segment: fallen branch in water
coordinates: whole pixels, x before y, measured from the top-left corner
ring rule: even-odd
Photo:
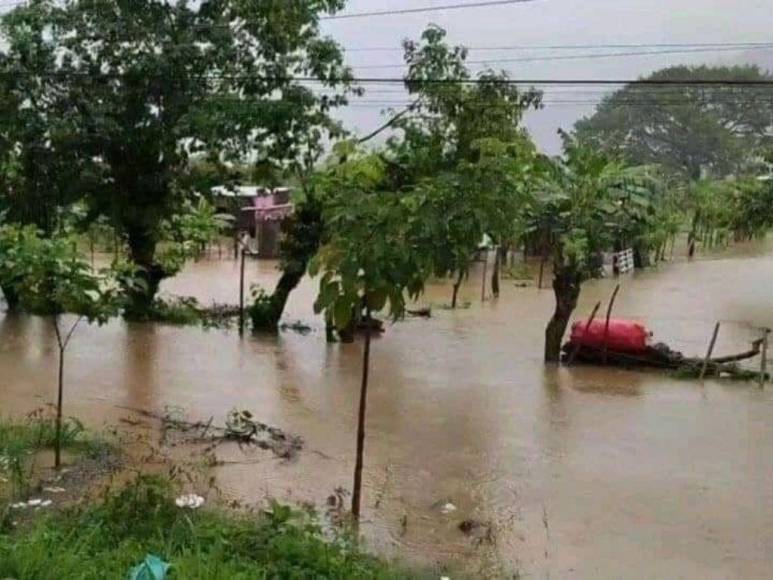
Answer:
[[[729,378],[737,380],[753,380],[759,377],[759,372],[742,368],[737,363],[758,356],[761,352],[762,339],[753,341],[749,350],[736,354],[711,358],[707,360],[697,357],[686,357],[683,353],[673,350],[662,342],[649,347],[640,354],[623,353],[609,350],[607,354],[607,361],[609,365],[627,368],[658,368],[675,371],[678,376],[685,378],[700,378],[705,363],[707,376]],[[604,349],[583,345],[577,346],[570,340],[563,346],[564,358],[574,353],[573,361],[589,364],[604,364]]]
[[[224,426],[213,425],[213,417],[206,422],[192,422],[184,419],[179,409],[168,409],[164,414],[123,406],[118,407],[159,422],[162,430],[162,443],[167,443],[167,437],[170,432],[177,432],[190,435],[183,443],[211,443],[216,445],[230,441],[243,445],[253,445],[259,448],[272,451],[275,455],[284,459],[293,459],[303,447],[303,440],[298,436],[288,434],[278,428],[254,420],[250,411],[233,410],[229,413]]]

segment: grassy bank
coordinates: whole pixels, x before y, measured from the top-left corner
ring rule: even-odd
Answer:
[[[406,578],[412,576],[359,552],[346,542],[327,540],[311,515],[278,505],[269,510],[255,514],[238,514],[205,508],[195,510],[177,507],[174,500],[176,492],[170,483],[161,478],[142,476],[118,493],[109,494],[103,502],[81,508],[72,508],[40,518],[26,529],[0,535],[0,578],[10,577],[19,580],[48,580],[125,578],[129,570],[151,553],[171,563],[170,577],[183,579],[332,578]]]
[[[321,578],[363,578],[386,579],[416,577],[361,552],[341,533],[334,540],[324,534],[314,514],[275,504],[269,510],[248,513],[222,510],[210,505],[195,509],[175,505],[180,491],[175,482],[156,476],[137,476],[131,483],[112,490],[103,488],[106,474],[113,473],[118,463],[110,460],[116,454],[110,445],[86,432],[78,421],[67,420],[63,433],[63,446],[68,456],[68,470],[59,474],[50,469],[47,452],[53,445],[56,431],[51,418],[40,412],[20,421],[0,420],[0,579],[50,580],[126,578],[129,571],[151,554],[171,563],[170,578],[190,579]],[[24,502],[32,498],[52,499],[43,506]],[[47,497],[46,490],[56,493]]]
[[[56,429],[54,418],[41,409],[22,420],[0,419],[0,522],[9,502],[22,498],[29,493],[38,472],[45,467],[42,455],[55,447]],[[69,418],[63,421],[61,438],[63,450],[73,457],[74,461],[97,457],[109,451],[110,445],[103,440],[87,433],[82,424],[75,419]]]

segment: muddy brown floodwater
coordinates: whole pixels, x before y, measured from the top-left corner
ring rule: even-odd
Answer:
[[[545,368],[542,362],[542,334],[553,305],[552,293],[504,282],[501,298],[480,304],[479,269],[464,290],[471,307],[453,312],[436,308],[432,319],[411,319],[394,326],[374,344],[366,455],[364,532],[373,550],[420,564],[448,563],[476,578],[518,574],[541,578],[765,578],[773,571],[773,385],[762,391],[751,383],[681,381],[661,374],[584,367]],[[311,312],[315,283],[307,280],[291,298],[287,318],[311,322],[313,333],[242,339],[234,332],[115,322],[101,329],[84,326],[75,338],[68,363],[67,411],[94,426],[117,421],[127,406],[161,413],[168,404],[184,408],[193,419],[223,418],[234,406],[250,409],[261,420],[303,437],[307,445],[295,461],[283,462],[268,455],[256,464],[221,466],[217,472],[218,484],[231,496],[256,503],[269,496],[322,503],[338,486],[351,486],[362,345],[326,345],[321,323]],[[715,320],[725,321],[716,352],[744,350],[761,324],[773,325],[773,243],[743,246],[712,258],[673,264],[625,278],[615,313],[645,321],[661,340],[696,356],[704,352]],[[19,414],[53,400],[55,372],[55,338],[43,320],[0,315],[0,408],[3,414]],[[164,287],[169,292],[194,295],[203,300],[235,301],[238,267],[233,261],[215,259],[195,264]],[[596,301],[609,298],[615,281],[601,279],[585,286],[577,315],[587,315]],[[276,276],[274,263],[249,263],[250,280],[270,286]],[[430,285],[424,303],[447,303],[451,291],[446,283]],[[483,524],[469,536],[458,529],[465,519]],[[458,509],[444,514],[440,508],[448,502]]]

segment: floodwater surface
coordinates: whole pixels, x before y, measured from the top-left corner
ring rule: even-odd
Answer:
[[[480,303],[480,269],[473,271],[463,294],[470,307],[454,311],[434,307],[432,319],[410,319],[390,327],[374,342],[367,424],[363,534],[374,551],[422,565],[445,565],[474,577],[601,578],[766,578],[773,569],[773,385],[761,390],[752,383],[682,381],[660,373],[585,367],[547,368],[542,363],[543,330],[554,306],[551,292],[504,281],[501,298]],[[116,322],[102,328],[83,326],[75,336],[68,359],[66,411],[95,426],[118,421],[127,407],[161,413],[169,405],[183,408],[195,420],[222,419],[234,407],[249,409],[261,420],[303,437],[306,446],[297,459],[285,463],[268,455],[256,463],[230,463],[216,468],[217,484],[231,497],[258,504],[267,496],[322,505],[337,487],[351,488],[362,345],[326,345],[322,323],[312,312],[315,283],[307,279],[291,298],[286,319],[307,321],[314,330],[305,336],[285,331],[277,337],[239,337],[238,332]],[[760,243],[694,262],[679,262],[623,278],[615,314],[644,321],[660,340],[691,355],[704,354],[715,321],[723,321],[717,353],[746,350],[762,325],[773,326],[773,245]],[[0,314],[0,408],[3,414],[20,414],[54,400],[56,340],[45,320]],[[236,302],[238,264],[213,258],[193,265],[163,288],[168,293],[194,295],[203,301]],[[599,279],[584,286],[577,317],[587,316],[595,302],[608,300],[616,281]],[[248,263],[249,280],[270,287],[278,276],[273,262]],[[437,305],[450,300],[449,284],[431,284],[422,302]],[[473,531],[467,536],[458,527],[466,520]]]

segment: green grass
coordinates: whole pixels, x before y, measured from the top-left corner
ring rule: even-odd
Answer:
[[[4,503],[25,494],[30,484],[31,471],[36,454],[44,450],[53,448],[56,436],[55,420],[41,412],[37,412],[20,421],[8,419],[0,420],[0,513]],[[87,434],[82,424],[76,418],[63,419],[62,432],[62,449],[86,456],[96,456],[105,449],[107,443]]]
[[[416,577],[359,552],[348,542],[326,540],[311,514],[276,505],[266,514],[237,514],[208,509],[186,510],[174,505],[175,489],[168,481],[156,477],[141,476],[121,492],[110,495],[100,504],[49,515],[33,524],[31,528],[0,536],[0,578],[14,578],[18,580],[49,580],[125,578],[129,569],[143,560],[147,554],[157,555],[173,565],[169,577],[183,579],[247,579],[274,578],[278,579],[359,578],[386,579]]]

